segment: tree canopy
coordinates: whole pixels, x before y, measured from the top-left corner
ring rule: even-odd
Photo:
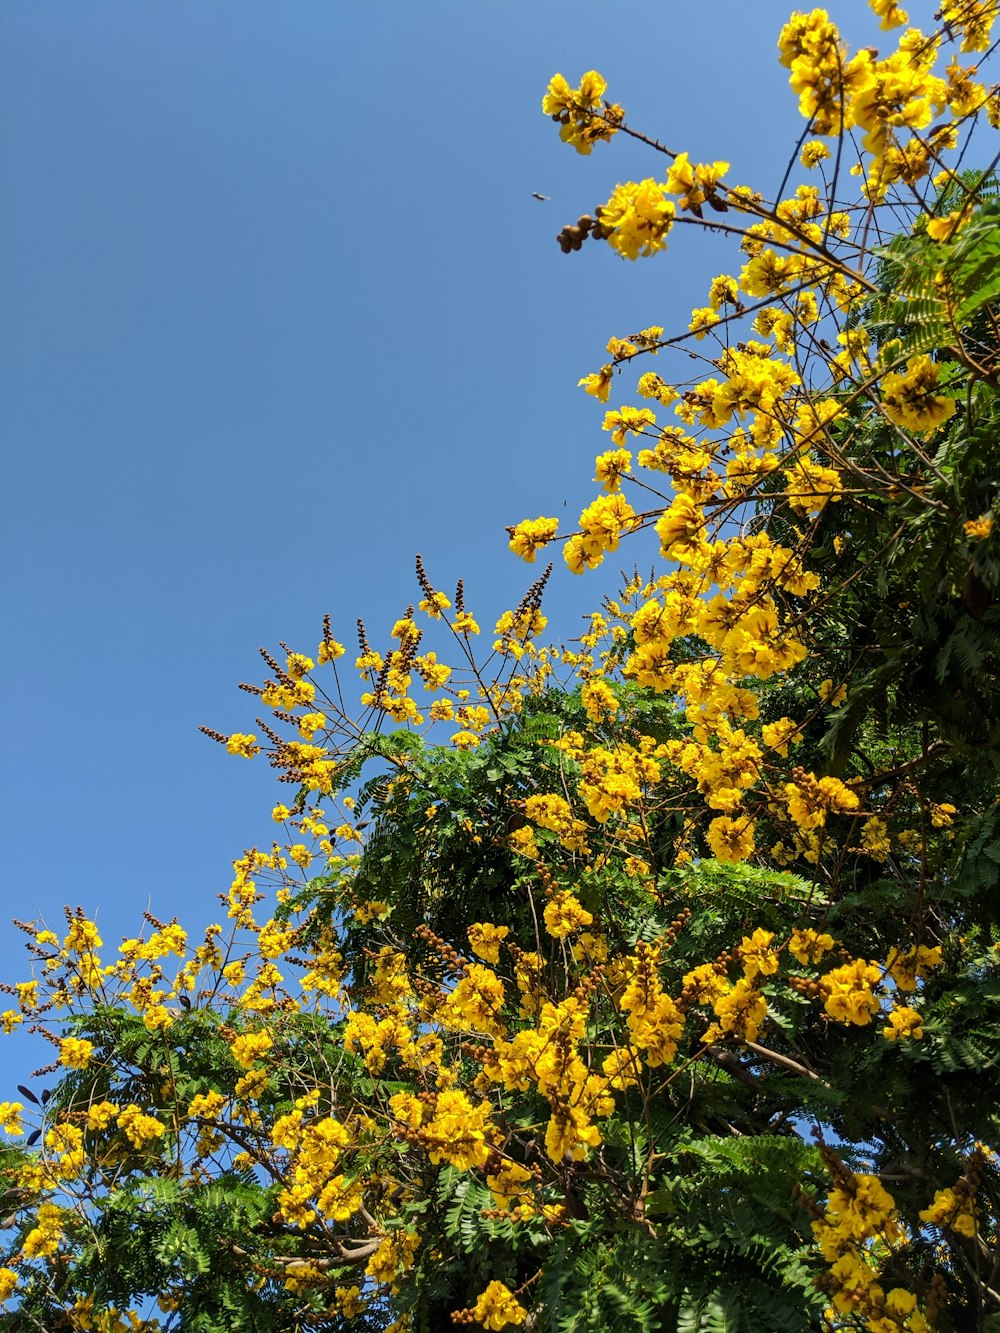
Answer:
[[[24,922],[32,975],[10,986],[0,1026],[43,1034],[54,1062],[0,1105],[4,1205],[0,1327],[15,1330],[346,1330],[423,1333],[463,1325],[541,1333],[1000,1330],[998,1070],[1000,1066],[1000,549],[994,527],[1000,481],[1000,210],[995,173],[1000,92],[984,78],[997,0],[946,0],[925,33],[891,0],[870,0],[894,49],[852,51],[824,10],[793,14],[777,42],[805,127],[775,199],[633,126],[596,71],[551,81],[542,105],[564,141],[585,155],[623,134],[647,145],[651,172],[560,231],[558,247],[578,265],[601,243],[632,262],[682,244],[684,225],[714,232],[727,260],[685,327],[615,335],[581,387],[605,408],[594,498],[567,535],[545,515],[510,527],[509,549],[530,563],[551,547],[581,576],[613,556],[632,565],[572,642],[548,643],[543,573],[492,628],[416,561],[417,598],[377,647],[360,622],[356,690],[329,617],[316,650],[265,653],[253,731],[211,735],[237,757],[267,756],[282,786],[273,845],[238,857],[223,919],[204,928],[154,918],[109,956],[93,918],[78,908],[59,929]]]

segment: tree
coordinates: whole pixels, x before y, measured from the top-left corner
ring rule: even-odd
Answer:
[[[38,977],[11,988],[5,1030],[26,1023],[55,1044],[54,1086],[4,1103],[7,1261],[0,1274],[7,1329],[435,1329],[456,1325],[544,1330],[1000,1329],[997,1138],[1000,711],[996,536],[1000,217],[991,156],[969,169],[984,128],[1000,125],[1000,97],[960,55],[989,49],[993,0],[951,0],[931,35],[907,28],[892,53],[849,52],[823,10],[792,16],[778,44],[807,126],[777,200],[726,182],[727,163],[697,164],[632,128],[593,70],[575,88],[557,74],[543,105],[579,152],[626,133],[669,160],[665,177],[627,183],[558,237],[566,254],[604,242],[630,261],[659,252],[680,225],[706,226],[741,251],[737,272],[716,277],[685,333],[652,328],[608,343],[608,362],[580,382],[599,402],[633,381],[642,404],[606,411],[597,496],[565,539],[545,516],[512,526],[509,547],[528,561],[557,540],[578,574],[653,533],[659,564],[603,603],[576,644],[545,646],[544,574],[499,622],[488,650],[461,588],[448,598],[416,562],[421,595],[379,650],[360,632],[361,701],[353,707],[329,619],[316,654],[268,658],[257,733],[211,734],[237,756],[266,752],[288,794],[274,811],[279,841],[237,859],[226,919],[195,944],[179,924],[153,919],[107,963],[94,921],[71,912],[65,934],[25,924]],[[872,0],[887,31],[908,21],[892,0]],[[862,182],[845,203],[847,168]]]

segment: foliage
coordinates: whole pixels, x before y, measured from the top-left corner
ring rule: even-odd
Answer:
[[[777,200],[726,182],[726,162],[695,164],[632,127],[598,74],[552,79],[543,107],[580,153],[627,134],[669,159],[665,179],[626,183],[558,236],[566,254],[604,243],[629,260],[659,253],[680,224],[711,227],[741,253],[677,336],[657,326],[608,342],[607,362],[580,383],[600,403],[625,381],[642,402],[606,411],[595,498],[567,536],[546,516],[512,526],[509,547],[528,562],[557,541],[576,574],[653,536],[655,567],[600,604],[577,642],[547,646],[542,576],[498,622],[488,648],[460,585],[449,598],[416,562],[421,595],[377,650],[361,628],[355,706],[328,619],[317,652],[267,660],[256,733],[211,734],[237,756],[266,752],[285,788],[274,846],[238,857],[222,924],[199,937],[155,917],[108,962],[94,920],[71,911],[63,933],[26,923],[34,977],[13,986],[0,1025],[43,1033],[54,1044],[53,1089],[26,1087],[0,1105],[5,1130],[3,1329],[432,1330],[464,1324],[547,1333],[983,1329],[1000,1328],[1000,1181],[996,1092],[1000,1055],[1000,633],[997,434],[1000,411],[1000,215],[992,159],[964,165],[1000,120],[1000,97],[960,55],[988,49],[995,3],[950,0],[932,34],[907,27],[890,55],[849,51],[823,10],[792,16],[778,43],[807,127]],[[908,21],[892,0],[872,0],[887,31]]]

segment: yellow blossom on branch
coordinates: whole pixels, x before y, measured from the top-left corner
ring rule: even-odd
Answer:
[[[666,238],[672,228],[675,214],[675,204],[668,198],[669,188],[651,178],[638,182],[628,182],[617,185],[607,202],[595,211],[610,247],[624,257],[633,260],[641,256],[648,256],[666,248]]]
[[[956,413],[957,407],[956,399],[936,392],[939,379],[939,366],[926,354],[909,358],[905,374],[890,372],[883,377],[881,385],[881,399],[883,411],[890,421],[917,433],[933,432]]]
[[[593,922],[593,915],[582,906],[574,895],[560,890],[545,907],[543,914],[546,929],[549,934],[557,938],[564,938],[573,933],[590,926]]]
[[[472,1318],[483,1327],[489,1330],[499,1330],[524,1324],[528,1313],[503,1283],[495,1280],[490,1282],[471,1310]]]
[[[536,553],[555,538],[558,527],[558,519],[541,517],[532,520],[524,520],[510,531],[509,549],[529,563],[534,562]]]

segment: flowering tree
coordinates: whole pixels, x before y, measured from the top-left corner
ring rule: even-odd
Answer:
[[[548,646],[540,577],[488,640],[459,588],[449,597],[416,562],[420,597],[376,649],[361,627],[356,707],[329,619],[316,652],[267,656],[256,733],[211,734],[237,756],[265,752],[285,786],[274,845],[239,857],[220,923],[198,936],[154,917],[109,960],[92,919],[73,911],[60,931],[24,924],[35,976],[10,988],[4,1030],[25,1024],[52,1041],[55,1062],[1,1106],[7,1210],[0,1288],[7,1329],[434,1330],[455,1325],[542,1330],[984,1330],[1000,1328],[1000,1173],[997,1168],[1000,681],[1000,558],[992,530],[998,483],[1000,224],[989,132],[1000,125],[1000,96],[976,67],[990,47],[997,0],[949,0],[925,33],[891,0],[871,0],[885,30],[903,29],[892,52],[850,51],[824,10],[792,16],[778,40],[805,127],[778,199],[727,181],[727,163],[697,164],[632,127],[596,72],[551,82],[543,106],[579,153],[622,134],[641,138],[666,171],[624,185],[558,237],[564,253],[605,243],[629,261],[657,254],[682,224],[712,228],[733,260],[680,333],[655,327],[609,340],[606,361],[580,384],[602,404],[618,386],[640,401],[606,410],[595,497],[567,536],[546,516],[510,528],[510,548],[527,561],[557,542],[573,572],[592,570],[624,543],[660,563],[600,605],[578,642]]]

